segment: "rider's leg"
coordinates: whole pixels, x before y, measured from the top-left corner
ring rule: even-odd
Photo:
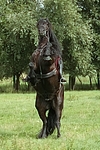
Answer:
[[[59,70],[61,78],[60,77],[60,82],[66,82],[66,80],[63,76],[62,74],[63,68],[63,63],[61,58],[58,63],[59,63]]]

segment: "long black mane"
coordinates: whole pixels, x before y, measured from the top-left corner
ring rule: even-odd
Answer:
[[[61,48],[57,38],[52,29],[49,29],[50,37],[50,43],[52,43],[53,47],[56,51],[57,54],[59,55],[63,54],[61,52]]]

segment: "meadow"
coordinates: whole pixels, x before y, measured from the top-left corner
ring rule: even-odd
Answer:
[[[0,94],[0,150],[99,150],[100,148],[100,91],[75,91],[71,92],[67,91],[65,92],[64,107],[61,122],[61,137],[57,139],[56,135],[56,131],[46,139],[37,139],[36,136],[40,130],[41,128],[42,123],[35,108],[35,93],[25,94],[20,94],[22,93],[16,94],[17,93],[9,94],[11,93],[5,94]]]

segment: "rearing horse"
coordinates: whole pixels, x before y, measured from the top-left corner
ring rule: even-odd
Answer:
[[[43,122],[43,126],[41,131],[38,136],[38,138],[45,138],[49,135],[52,134],[56,126],[57,130],[57,137],[60,137],[60,121],[62,113],[64,97],[64,87],[62,83],[60,81],[60,77],[61,79],[59,64],[60,58],[61,52],[60,54],[60,49],[59,44],[56,37],[51,28],[50,22],[46,19],[40,19],[38,22],[37,26],[39,34],[39,41],[38,46],[34,53],[32,54],[31,61],[29,65],[30,67],[30,71],[28,77],[27,76],[28,81],[30,81],[32,85],[35,89],[37,94],[36,95],[36,103],[35,105],[37,110],[40,117]],[[48,111],[48,114],[45,113]]]

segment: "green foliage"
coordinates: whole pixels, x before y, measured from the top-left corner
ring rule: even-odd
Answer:
[[[1,47],[0,51],[1,55],[0,60],[1,58],[0,64],[3,64],[1,69],[5,71],[2,72],[4,73],[3,76],[8,76],[6,77],[12,76],[12,75],[17,73],[21,74],[22,72],[26,70],[27,66],[28,66],[29,58],[31,54],[34,51],[35,47],[34,43],[35,44],[37,40],[36,21],[36,3],[34,0],[33,2],[29,1],[19,1],[9,2],[7,3],[4,1],[1,6],[2,9],[1,14],[4,17],[2,17],[0,25],[2,30],[1,31],[1,37],[0,35],[1,41]]]
[[[80,8],[81,6],[81,10],[80,12],[82,15],[83,19],[88,20],[90,21],[88,22],[90,22],[93,29],[94,38],[93,41],[92,56],[92,63],[95,67],[96,70],[100,70],[100,64],[99,66],[100,60],[100,41],[99,43],[100,39],[100,18],[99,20],[100,12],[100,1],[98,0],[92,0],[94,1],[88,0],[82,1],[78,0],[79,4]]]

